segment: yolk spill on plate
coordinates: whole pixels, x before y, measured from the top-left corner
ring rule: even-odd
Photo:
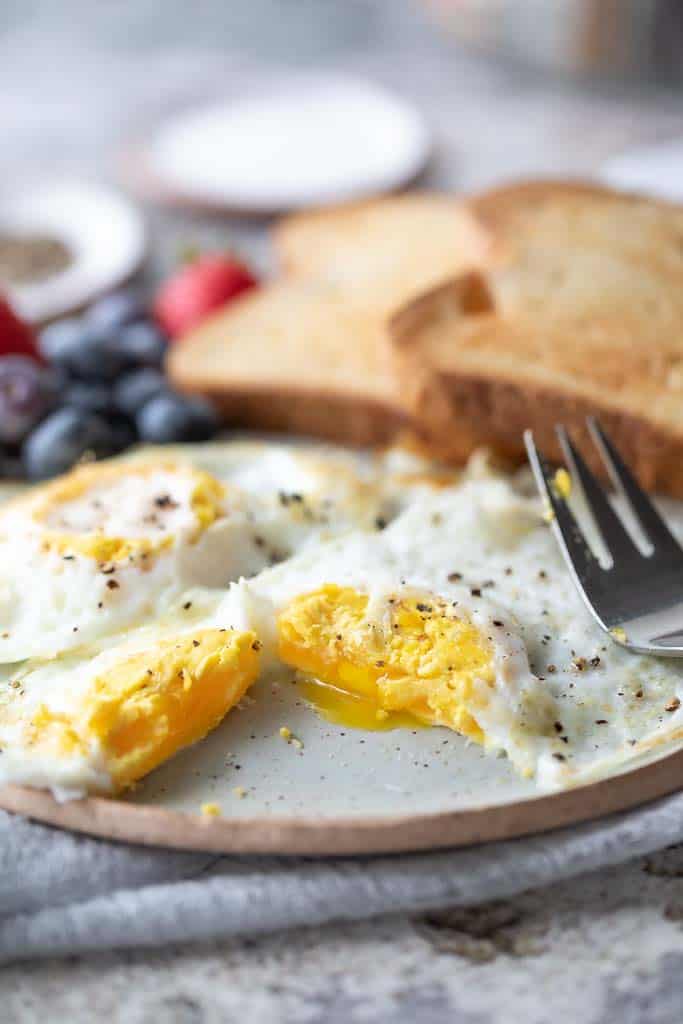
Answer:
[[[325,683],[312,677],[302,677],[297,680],[297,688],[303,699],[324,719],[334,724],[365,731],[387,731],[402,728],[414,730],[428,727],[407,711],[383,711],[372,701]]]

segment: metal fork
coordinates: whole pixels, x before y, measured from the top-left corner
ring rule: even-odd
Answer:
[[[638,484],[607,435],[595,419],[587,419],[588,429],[614,486],[649,543],[649,551],[642,551],[625,527],[603,488],[587,465],[563,425],[556,428],[572,483],[584,497],[587,510],[609,556],[611,565],[604,567],[591,549],[567,501],[558,488],[553,467],[536,448],[531,431],[526,431],[524,437],[529,459],[541,496],[547,501],[550,524],[582,599],[598,623],[617,643],[635,652],[683,658],[683,550],[648,497]]]

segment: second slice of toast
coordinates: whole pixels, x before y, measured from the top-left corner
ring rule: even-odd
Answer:
[[[498,235],[498,266],[483,278],[458,280],[436,289],[409,304],[392,319],[394,361],[410,408],[432,447],[448,458],[463,459],[481,444],[514,458],[524,458],[523,430],[532,427],[541,448],[559,458],[554,425],[563,421],[582,440],[585,415],[598,414],[646,487],[683,497],[683,209],[595,187],[545,182],[499,190],[477,198],[474,204]]]
[[[414,192],[296,214],[283,219],[275,229],[274,241],[283,269],[290,275],[323,281],[342,291],[348,299],[384,315],[391,313],[404,302],[465,269],[484,265],[488,260],[490,245],[489,235],[462,202],[452,195],[434,192]]]

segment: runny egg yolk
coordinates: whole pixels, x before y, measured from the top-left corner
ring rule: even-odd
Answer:
[[[373,717],[380,725],[397,712],[430,725],[445,725],[482,744],[485,736],[476,719],[476,709],[486,705],[488,689],[495,683],[492,645],[472,622],[458,615],[457,607],[439,597],[389,597],[381,621],[368,615],[369,597],[351,588],[327,585],[315,591],[295,598],[278,616],[279,653],[282,660],[316,682],[308,685],[304,692],[326,717],[367,728]],[[354,712],[348,701],[354,698],[370,706],[372,714]],[[338,700],[328,693],[321,698],[316,687],[322,684],[339,692]],[[405,719],[394,724],[406,724]]]
[[[98,751],[115,791],[125,789],[184,747],[201,739],[218,724],[230,708],[238,702],[258,674],[260,645],[254,633],[209,629],[186,636],[162,641],[149,650],[138,651],[122,657],[93,679],[75,715],[56,712],[42,704],[27,727],[27,742],[37,755],[58,758],[82,755],[88,757]]]

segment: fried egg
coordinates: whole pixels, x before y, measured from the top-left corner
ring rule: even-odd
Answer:
[[[258,674],[260,645],[254,632],[235,632],[199,621],[189,628],[170,623],[134,633],[119,642],[70,651],[54,659],[4,666],[0,678],[0,782],[13,781],[50,789],[60,797],[81,796],[88,792],[117,792],[127,788],[179,750],[203,738],[243,696]]]
[[[523,775],[532,775],[554,737],[555,705],[541,682],[532,674],[514,615],[486,599],[474,599],[470,591],[444,577],[437,579],[415,561],[410,569],[389,541],[389,530],[379,537],[354,536],[329,543],[254,578],[231,587],[221,610],[225,620],[237,628],[254,630],[263,643],[263,662],[272,672],[279,663],[302,674],[304,678],[360,703],[380,723],[395,713],[432,726],[446,726],[493,751],[505,752]]]
[[[315,687],[330,687],[333,694],[365,703],[379,719],[399,711],[429,725],[446,726],[491,752],[505,753],[514,769],[537,780],[540,787],[557,788],[590,780],[660,746],[683,738],[683,667],[679,662],[634,655],[617,646],[592,621],[574,588],[537,498],[527,496],[523,480],[494,476],[480,466],[460,484],[434,491],[409,505],[380,536],[354,535],[333,540],[230,588],[223,611],[227,621],[253,628],[263,640],[265,663],[282,663],[302,674],[315,704],[325,712],[335,700],[315,698]]]
[[[33,657],[47,657],[166,614],[186,588],[197,585],[222,588],[232,580],[251,575],[324,538],[355,529],[377,531],[397,509],[394,494],[371,463],[338,453],[321,456],[271,444],[219,444],[148,450],[128,458],[84,466],[52,482],[32,489],[7,504],[0,514],[0,556],[3,568],[0,584],[0,660],[7,662]]]
[[[597,628],[574,589],[538,500],[524,476],[499,474],[479,455],[460,479],[401,452],[369,457],[288,446],[227,443],[149,451],[82,469],[10,501],[0,518],[5,656],[0,678],[0,780],[46,786],[63,795],[124,790],[180,749],[211,731],[258,677],[297,680],[314,713],[368,728],[417,726],[448,728],[465,744],[476,744],[543,788],[562,788],[595,778],[683,739],[683,663],[630,654]],[[673,530],[682,534],[683,510],[670,506]]]

